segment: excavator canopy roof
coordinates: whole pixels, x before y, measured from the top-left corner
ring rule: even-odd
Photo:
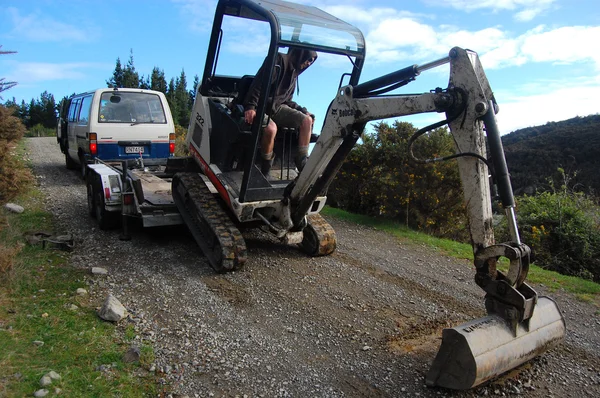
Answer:
[[[361,31],[357,28],[315,7],[278,0],[225,0],[225,14],[233,16],[270,22],[275,24],[280,45],[295,45],[299,43],[323,51],[349,55],[364,58],[365,48],[364,38]]]

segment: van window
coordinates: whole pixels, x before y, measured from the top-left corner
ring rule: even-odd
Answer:
[[[82,99],[78,120],[80,124],[87,124],[89,120],[90,109],[92,100],[92,96],[87,96]]]
[[[77,112],[79,103],[80,103],[80,99],[79,98],[77,99],[72,100],[69,110],[69,121],[76,121]]]
[[[147,93],[117,92],[106,92],[101,95],[98,123],[155,123],[166,124],[167,122],[163,107],[159,96],[155,94]]]

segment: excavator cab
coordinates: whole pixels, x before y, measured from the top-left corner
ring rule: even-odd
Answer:
[[[202,80],[199,86],[193,112],[195,123],[191,123],[188,138],[188,145],[194,149],[193,153],[205,168],[206,174],[227,196],[229,201],[239,203],[238,220],[244,222],[269,218],[277,209],[270,206],[261,209],[252,204],[252,210],[245,204],[262,201],[281,200],[288,185],[298,175],[292,160],[297,144],[297,131],[279,129],[275,143],[275,164],[270,176],[264,176],[257,165],[260,159],[259,150],[263,116],[272,96],[271,77],[275,77],[280,72],[276,64],[277,53],[286,53],[293,47],[341,56],[349,67],[347,78],[349,84],[357,84],[364,60],[365,48],[363,35],[358,29],[314,7],[294,4],[281,1],[230,0],[218,2]],[[239,36],[236,30],[240,25],[253,34],[250,42],[255,41],[255,46],[246,50],[252,54],[238,55],[237,70],[243,71],[243,76],[220,75],[219,70],[232,71],[220,66],[224,63],[232,64],[223,54]],[[246,60],[264,60],[263,66],[268,72],[263,78],[255,122],[251,126],[245,123],[243,117],[243,100],[260,64],[253,65]],[[317,141],[317,134],[312,134],[311,142]]]
[[[485,307],[489,316],[444,331],[441,347],[426,378],[427,385],[458,389],[468,389],[518,366],[561,342],[566,334],[565,320],[553,300],[539,296],[525,281],[529,267],[530,248],[519,239],[512,189],[495,117],[498,106],[477,54],[473,51],[455,47],[443,58],[421,65],[412,65],[366,82],[359,82],[365,55],[364,37],[358,29],[316,8],[277,0],[220,0],[217,5],[203,76],[197,91],[186,142],[193,162],[201,170],[178,173],[173,178],[172,194],[184,221],[213,268],[219,272],[238,270],[244,265],[247,252],[240,228],[259,226],[286,243],[297,243],[310,256],[328,255],[336,249],[336,236],[330,225],[318,214],[325,204],[327,188],[363,132],[368,122],[428,112],[444,113],[447,119],[428,127],[448,126],[455,142],[456,153],[446,159],[429,159],[433,161],[456,159],[460,174],[476,270],[475,281],[485,292]],[[289,161],[294,150],[294,131],[278,131],[275,151],[279,152],[278,176],[264,176],[257,165],[262,122],[271,93],[271,78],[277,75],[276,56],[294,46],[338,57],[349,64],[349,72],[341,74],[339,85],[327,110],[321,131],[304,168],[298,173]],[[229,29],[243,27],[246,22],[259,24],[263,33],[247,28],[240,33],[253,38],[257,46],[241,46],[242,50],[257,53],[262,37],[269,43],[265,58],[259,57],[267,73],[262,83],[256,118],[251,126],[243,124],[241,102],[260,64],[243,71],[247,63],[239,59],[234,62],[220,56],[230,36]],[[394,94],[394,90],[411,82],[421,73],[449,63],[450,76],[447,88],[436,88],[421,94]],[[494,238],[490,173],[498,188],[511,233],[511,242],[496,243]],[[506,275],[495,268],[499,257],[509,258],[510,266]],[[240,74],[219,73],[219,65],[224,62]],[[423,128],[410,139],[409,144],[430,130]],[[233,43],[232,48],[240,49],[239,43]]]

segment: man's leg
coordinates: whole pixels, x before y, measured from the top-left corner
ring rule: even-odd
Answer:
[[[294,160],[295,164],[299,171],[302,170],[307,160],[308,152],[313,121],[311,116],[307,115],[300,111],[292,108],[286,105],[282,105],[278,111],[273,117],[279,127],[295,128],[299,130],[298,151]]]
[[[308,152],[310,140],[312,129],[313,120],[309,115],[305,115],[299,128],[299,132],[298,151],[296,156],[294,160],[297,168],[300,172],[304,167],[308,157]]]
[[[261,171],[265,177],[268,177],[269,172],[273,164],[274,158],[274,142],[277,132],[277,126],[271,118],[268,124],[263,130],[261,141]]]

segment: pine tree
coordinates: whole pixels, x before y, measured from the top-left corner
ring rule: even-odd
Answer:
[[[191,107],[189,94],[187,90],[187,82],[185,73],[183,68],[179,77],[176,81],[175,88],[175,96],[176,108],[177,112],[175,117],[176,123],[186,128],[189,124],[189,120],[191,112]]]
[[[56,128],[57,125],[56,104],[53,94],[52,94],[45,91],[41,94],[39,103],[40,105],[40,109],[41,123],[44,127],[49,128]]]
[[[150,80],[150,76],[145,76],[145,78],[143,74],[140,78],[139,87],[139,88],[144,89],[150,89],[150,84],[151,86]]]
[[[168,88],[166,93],[166,97],[172,114],[174,119],[174,122],[177,123],[177,119],[178,111],[176,97],[176,89],[175,91],[176,84],[174,78],[171,78],[169,82]]]
[[[114,69],[113,75],[110,79],[106,81],[107,87],[116,88],[120,88],[124,87],[123,84],[124,73],[119,56],[116,61],[115,71]]]
[[[130,56],[127,64],[123,72],[123,87],[130,88],[138,88],[140,84],[139,75],[135,69],[133,57],[133,51],[131,48],[130,52]]]
[[[196,74],[194,77],[193,85],[192,86],[192,90],[189,91],[190,99],[190,103],[192,106],[195,100],[196,96],[196,95],[199,85],[200,84],[198,75]]]
[[[42,111],[41,104],[36,99],[31,99],[28,108],[28,117],[25,124],[28,129],[34,126],[42,123]]]
[[[164,71],[155,66],[152,71],[150,81],[150,89],[161,92],[165,94],[167,93],[167,83],[165,77]]]

